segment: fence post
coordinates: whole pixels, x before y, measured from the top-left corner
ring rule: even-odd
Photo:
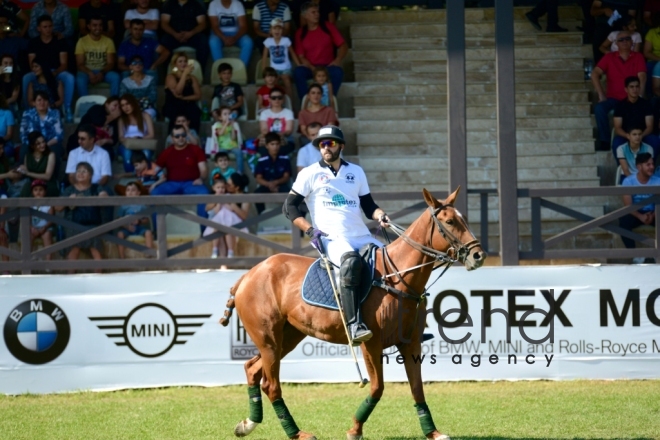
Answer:
[[[26,263],[30,261],[31,247],[32,243],[31,230],[31,223],[30,208],[22,207],[19,210],[19,217],[21,248],[22,263]],[[31,274],[31,269],[24,269],[26,268],[20,270],[22,274]]]
[[[167,259],[168,250],[167,247],[167,236],[166,217],[166,213],[157,212],[156,216],[157,238],[158,244],[157,259],[162,261]]]
[[[544,248],[541,227],[541,198],[537,197],[531,197],[531,216],[532,252],[536,258],[542,259],[544,252]]]

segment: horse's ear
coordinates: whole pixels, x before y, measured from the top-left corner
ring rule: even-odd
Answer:
[[[453,206],[456,199],[460,191],[460,184],[457,189],[451,194],[449,195],[445,201],[445,204]]]
[[[438,200],[433,197],[429,191],[424,188],[423,187],[423,192],[424,198],[427,204],[434,209],[435,209],[441,206],[441,205]]]

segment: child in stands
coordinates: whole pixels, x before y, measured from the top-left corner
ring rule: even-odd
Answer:
[[[277,72],[271,67],[265,67],[263,75],[265,81],[265,85],[261,86],[257,91],[258,106],[257,117],[261,111],[266,109],[270,107],[270,93],[273,88],[277,87],[277,83],[278,77]]]
[[[212,141],[210,147],[210,151],[205,152],[210,155],[222,151],[234,154],[238,171],[243,173],[243,154],[241,148],[240,141],[242,137],[239,125],[231,116],[231,108],[222,105],[220,108],[213,111],[213,115],[216,122],[211,126],[211,137]]]
[[[614,22],[614,26],[619,28],[610,33],[606,39],[600,46],[600,51],[604,54],[611,52],[618,52],[617,37],[620,31],[626,31],[631,34],[632,42],[632,51],[640,52],[642,43],[642,38],[639,32],[637,32],[637,26],[635,17],[628,15]]]
[[[637,155],[643,153],[649,153],[653,157],[653,148],[650,146],[642,142],[642,136],[644,129],[639,127],[632,127],[627,134],[628,142],[619,146],[617,149],[617,158],[621,167],[622,172],[619,183],[621,183],[628,176],[637,173],[636,160]]]
[[[145,246],[149,248],[153,248],[153,235],[150,224],[150,220],[146,215],[122,227],[117,234],[119,238],[123,239],[129,236],[143,236],[145,239]],[[123,205],[119,207],[118,213],[118,217],[124,217],[137,214],[147,209],[146,205]],[[135,181],[127,184],[125,188],[125,197],[137,197],[142,195],[143,191],[143,187],[139,181]],[[119,259],[125,259],[125,246],[118,245]]]
[[[232,120],[235,120],[242,115],[242,110],[244,99],[244,95],[240,85],[231,81],[233,73],[233,67],[227,63],[221,63],[218,67],[218,75],[222,83],[216,86],[213,93],[213,97],[219,98],[220,106],[226,106],[230,108]]]
[[[329,81],[329,74],[326,68],[321,66],[319,66],[314,68],[313,73],[313,78],[315,83],[320,85],[323,90],[323,94],[321,100],[321,104],[325,106],[329,106],[334,107],[334,97],[333,92],[332,85]]]
[[[228,255],[227,246],[224,235],[223,237],[217,238],[213,240],[213,246],[211,258],[224,257]],[[223,209],[227,209],[226,204],[214,203],[208,203],[206,206],[208,216],[212,221],[216,221],[216,215],[218,218],[217,222],[222,224],[220,220],[221,220],[225,213],[218,215]],[[222,195],[226,194],[226,179],[221,175],[215,177],[216,178],[212,186],[213,192],[216,195]],[[210,227],[206,227],[202,236],[207,236],[215,232],[215,229]],[[231,256],[232,258],[234,252],[232,248]]]
[[[30,229],[33,244],[35,239],[40,238],[42,239],[44,247],[52,246],[52,232],[51,230],[52,222],[36,216],[32,216],[32,225]],[[44,198],[46,195],[46,182],[36,179],[31,184],[31,192],[33,198]],[[33,209],[47,214],[54,215],[54,208],[50,206],[34,206]],[[45,256],[46,261],[51,259],[51,254]]]
[[[132,154],[131,161],[135,171],[131,173],[122,174],[120,177],[126,178],[135,177],[141,183],[143,187],[147,188],[149,191],[162,183],[166,181],[165,170],[161,169],[154,163],[149,161],[143,152],[139,151],[134,151]]]
[[[293,48],[291,40],[283,35],[284,21],[280,18],[274,18],[271,22],[271,37],[264,41],[264,50],[262,56],[262,66],[266,67],[269,66],[275,69],[275,70],[282,80],[286,94],[292,98],[292,88],[291,79],[292,69],[291,58],[297,65],[301,64]],[[270,54],[270,63],[268,63],[268,57]]]
[[[227,179],[237,171],[229,165],[229,157],[228,153],[224,151],[220,151],[215,155],[214,159],[216,166],[210,174],[210,184],[212,188],[214,186],[216,181],[220,180]]]

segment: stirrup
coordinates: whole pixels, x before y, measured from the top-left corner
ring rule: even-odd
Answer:
[[[368,341],[374,334],[362,323],[354,323],[356,324],[351,324],[349,329],[351,334],[353,345],[359,345],[363,342]]]

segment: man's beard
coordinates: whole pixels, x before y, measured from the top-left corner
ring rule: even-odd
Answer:
[[[330,163],[334,162],[338,159],[339,159],[342,149],[340,148],[334,153],[331,152],[332,157],[330,159],[326,159],[324,155],[324,161],[328,163]]]

